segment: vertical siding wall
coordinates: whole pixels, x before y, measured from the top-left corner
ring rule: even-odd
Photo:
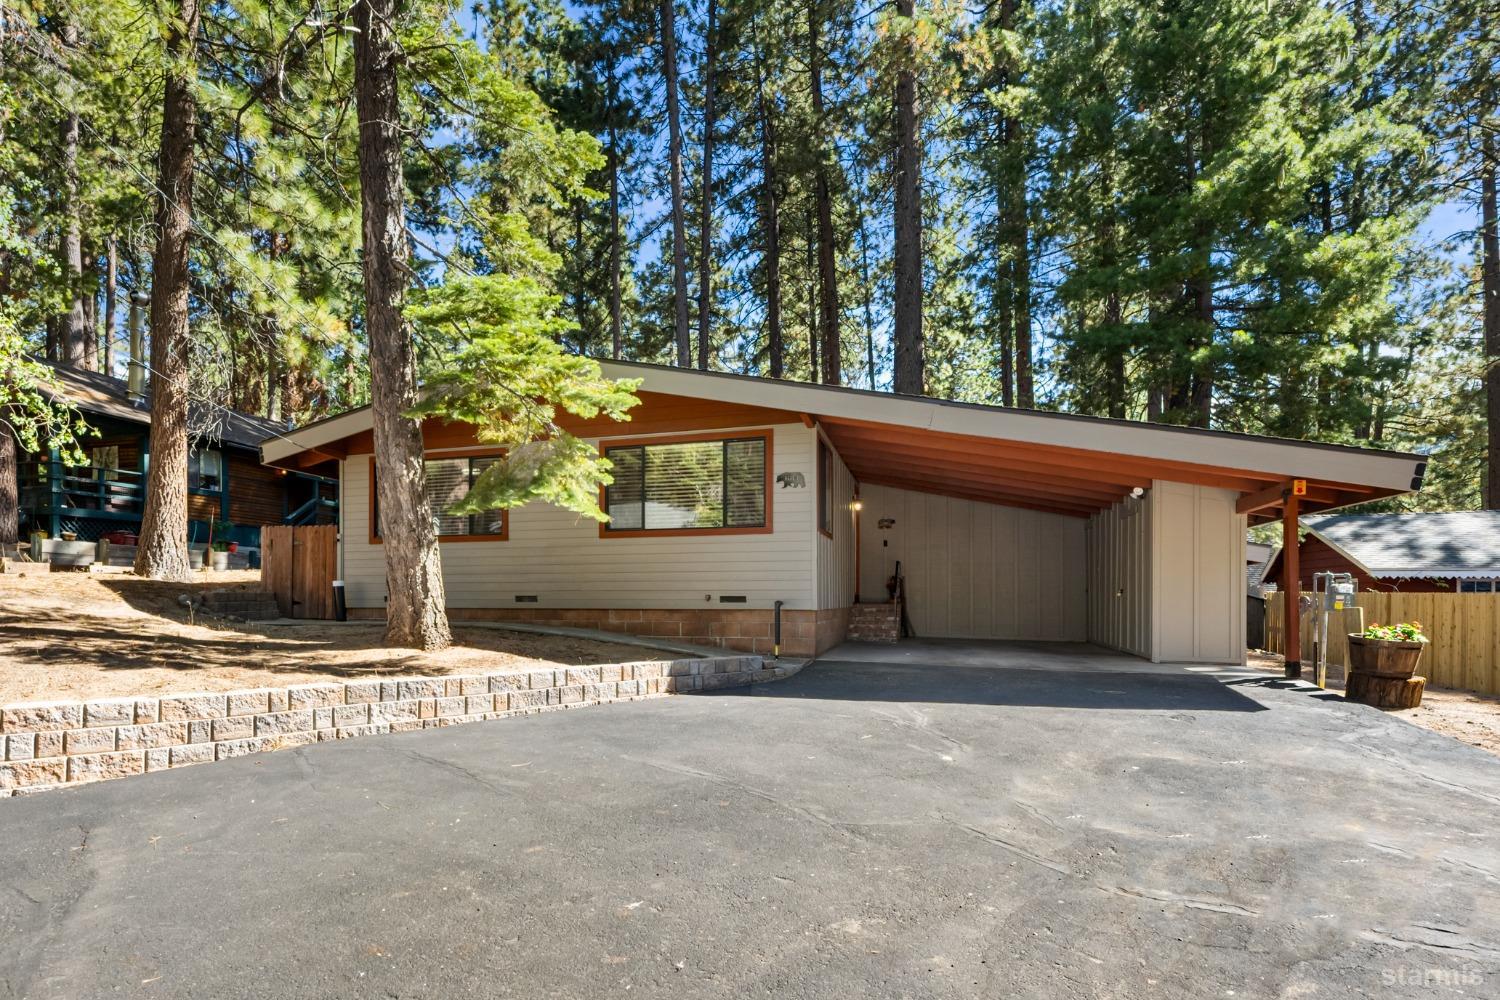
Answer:
[[[854,515],[851,504],[855,486],[854,479],[838,454],[829,444],[832,486],[831,495],[831,538],[820,532],[814,522],[816,545],[818,600],[818,609],[848,608],[854,597]],[[809,477],[810,486],[815,490],[817,485],[814,477]],[[883,587],[877,596],[884,597]],[[815,512],[816,495],[813,496]]]
[[[1095,644],[1149,658],[1152,654],[1151,613],[1152,505],[1153,493],[1148,493],[1139,500],[1122,501],[1089,519],[1087,540],[1088,590],[1088,640]]]
[[[866,484],[860,491],[866,505],[861,517],[861,597],[866,600],[882,600],[896,561],[901,561],[907,581],[908,611],[918,637],[937,637],[1083,641],[1087,634],[1085,603],[1085,520],[1076,518]],[[881,518],[894,518],[894,526],[884,531],[878,527]]]
[[[1169,662],[1244,663],[1245,654],[1245,516],[1235,513],[1237,494],[1232,491],[1156,480],[1152,492],[1152,532],[1155,555],[1153,565],[1153,660]]]
[[[711,609],[768,608],[781,599],[790,610],[818,608],[811,540],[816,535],[815,506],[814,431],[800,424],[774,426],[771,458],[773,534],[600,538],[597,523],[552,505],[535,503],[511,511],[508,541],[441,543],[441,553],[448,605],[453,608],[608,608]],[[385,599],[383,549],[369,541],[370,486],[369,455],[353,455],[342,463],[342,571],[350,607],[383,608]],[[802,473],[806,486],[785,489],[773,479],[786,472]],[[719,595],[744,595],[746,603],[720,604]],[[537,603],[517,604],[515,595],[536,595]],[[758,428],[725,429],[725,434]]]

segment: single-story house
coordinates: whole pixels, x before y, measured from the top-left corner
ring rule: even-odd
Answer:
[[[1500,593],[1500,510],[1466,512],[1334,515],[1307,519],[1302,523],[1307,533],[1300,546],[1302,588],[1310,591],[1315,571],[1347,572],[1353,574],[1362,590],[1401,592]],[[1273,579],[1280,570],[1278,557],[1268,569],[1267,579]]]
[[[141,393],[132,392],[127,382],[104,373],[53,365],[58,388],[49,392],[76,405],[92,432],[79,445],[89,461],[84,466],[66,466],[57,451],[18,456],[19,526],[21,539],[39,531],[54,540],[67,533],[89,543],[108,536],[128,543],[139,531],[143,512],[150,447],[149,381]],[[333,479],[308,472],[269,468],[260,462],[260,442],[285,429],[279,422],[219,408],[211,417],[202,403],[191,403],[190,426],[208,428],[189,453],[189,541],[206,544],[214,522],[230,522],[236,527],[224,540],[250,547],[258,546],[260,525],[291,523],[332,523],[337,517],[337,482]]]
[[[1246,527],[1290,510],[1324,510],[1419,489],[1426,466],[1420,456],[629,363],[603,362],[606,375],[644,379],[631,421],[563,419],[566,429],[594,443],[615,465],[603,502],[613,520],[605,526],[539,502],[486,516],[450,517],[444,512],[496,451],[479,443],[468,425],[429,420],[424,424],[428,487],[439,536],[449,613],[455,619],[562,623],[767,651],[779,615],[785,652],[807,655],[837,645],[866,606],[886,602],[899,565],[912,631],[922,637],[1087,641],[1159,661],[1240,663],[1244,661]],[[340,483],[340,572],[352,616],[382,617],[386,595],[379,523],[370,501],[375,474],[371,414],[366,407],[266,439],[261,454],[270,466],[336,477]]]

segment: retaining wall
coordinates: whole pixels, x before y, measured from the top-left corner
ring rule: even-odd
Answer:
[[[586,705],[732,687],[790,676],[798,667],[768,664],[759,656],[747,655],[430,677],[382,678],[216,693],[188,693],[151,697],[9,704],[0,708],[0,798],[103,779],[120,777],[331,740],[452,725]]]

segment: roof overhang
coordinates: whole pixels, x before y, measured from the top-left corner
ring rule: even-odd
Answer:
[[[1294,479],[1307,481],[1302,512],[1324,510],[1419,489],[1427,461],[1423,456],[1112,419],[989,406],[627,362],[600,361],[605,376],[642,379],[643,392],[777,412],[820,426],[859,481],[1086,516],[1161,478],[1235,490],[1247,497],[1268,492],[1271,499],[1251,513],[1251,521],[1271,519]],[[347,454],[349,440],[372,430],[371,412],[364,408],[288,432],[261,445],[265,463],[299,468]],[[619,424],[621,434],[633,433],[630,424]]]

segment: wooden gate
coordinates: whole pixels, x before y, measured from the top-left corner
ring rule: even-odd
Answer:
[[[334,613],[332,582],[336,578],[338,529],[336,525],[302,526],[275,525],[261,527],[261,577],[263,589],[273,593],[283,617],[309,619],[333,619]]]

